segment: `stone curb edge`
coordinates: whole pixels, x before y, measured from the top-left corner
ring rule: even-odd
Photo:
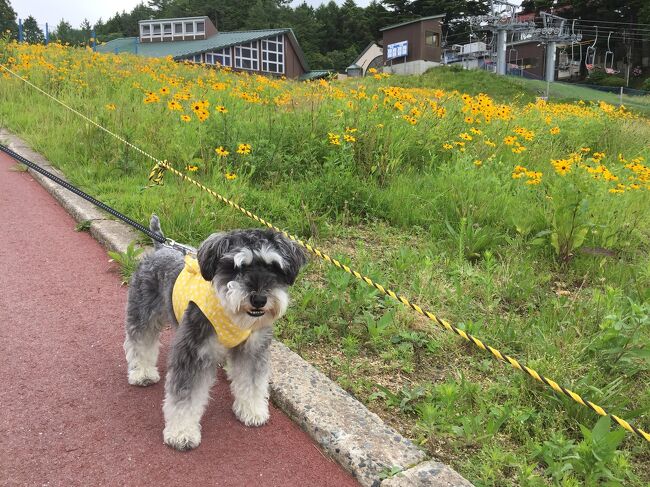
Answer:
[[[281,343],[274,341],[271,349],[272,359],[271,397],[274,403],[302,428],[325,452],[345,469],[365,487],[467,487],[472,485],[451,468],[441,463],[428,459],[424,453],[335,383]],[[110,251],[125,252],[130,243],[139,239],[140,234],[126,224],[111,219],[96,207],[35,171],[29,170],[30,175],[50,193],[77,222],[90,221],[90,234]],[[10,149],[64,179],[64,175],[40,154],[31,149],[27,143],[6,129],[0,128],[0,138]],[[400,473],[382,481],[389,469],[399,469]]]

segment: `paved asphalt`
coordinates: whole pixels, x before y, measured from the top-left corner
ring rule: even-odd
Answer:
[[[199,449],[179,454],[162,443],[162,417],[163,381],[147,388],[128,386],[122,345],[126,290],[103,248],[86,233],[74,231],[75,222],[28,173],[11,171],[14,161],[0,152],[0,486],[74,486],[78,485],[163,486],[187,485],[252,486],[350,486],[358,484],[336,464],[324,456],[310,439],[279,410],[272,408],[270,423],[260,428],[247,428],[237,421],[230,409],[232,400],[223,374],[212,392],[213,398],[203,419],[203,439]],[[159,368],[164,373],[171,330],[164,331]]]

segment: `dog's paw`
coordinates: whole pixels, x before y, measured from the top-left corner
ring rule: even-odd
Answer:
[[[269,418],[269,410],[267,401],[259,401],[258,403],[235,400],[233,404],[233,411],[238,420],[247,426],[260,426],[268,422]]]
[[[201,433],[199,425],[193,426],[178,427],[167,425],[164,429],[163,433],[164,443],[173,448],[180,451],[190,450],[198,447],[201,441]]]
[[[155,367],[151,368],[138,368],[129,370],[128,375],[128,383],[132,385],[144,387],[159,382],[160,376],[156,368]]]

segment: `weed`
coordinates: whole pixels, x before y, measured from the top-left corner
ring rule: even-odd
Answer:
[[[111,261],[114,261],[120,265],[120,273],[123,283],[127,283],[130,279],[131,276],[137,267],[139,255],[143,252],[144,248],[136,248],[135,243],[131,242],[128,246],[126,252],[121,252],[109,251],[108,254],[111,258]]]
[[[76,226],[75,227],[75,231],[80,232],[86,232],[90,231],[91,223],[92,225],[92,220],[83,220],[79,222],[78,222]]]

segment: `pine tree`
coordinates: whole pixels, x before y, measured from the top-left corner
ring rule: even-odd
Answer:
[[[12,37],[16,38],[17,34],[18,28],[16,21],[16,13],[13,9],[9,0],[0,0],[0,34],[10,30]]]
[[[23,36],[25,41],[31,44],[44,43],[44,36],[43,32],[39,27],[35,18],[30,15],[25,20],[23,24]]]

